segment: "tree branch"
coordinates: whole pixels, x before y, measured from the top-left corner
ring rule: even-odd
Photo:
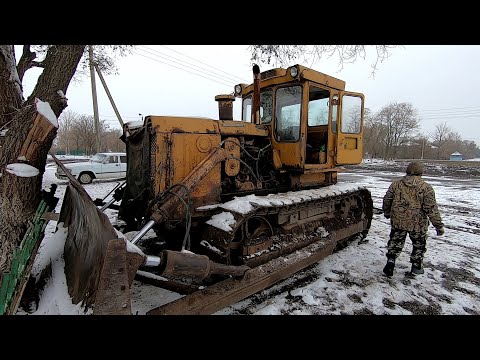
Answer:
[[[57,118],[66,106],[64,99],[57,93],[60,89],[65,95],[69,84],[75,72],[84,52],[85,45],[57,45],[49,47],[45,58],[41,63],[44,69],[39,77],[36,85],[32,93],[27,100],[28,103],[33,103],[36,97],[43,101],[48,101]]]
[[[33,61],[36,57],[36,53],[30,51],[30,46],[32,45],[24,45],[23,48],[23,52],[17,66],[17,70],[20,82],[22,83],[25,72],[33,66],[32,63]]]

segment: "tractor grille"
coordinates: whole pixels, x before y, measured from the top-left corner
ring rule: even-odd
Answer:
[[[156,166],[157,143],[157,136],[156,132],[152,132],[150,135],[150,186],[151,194],[155,194],[155,186]]]

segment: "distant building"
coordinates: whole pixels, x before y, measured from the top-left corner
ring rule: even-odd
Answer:
[[[462,154],[458,152],[455,152],[450,155],[450,160],[461,160],[459,161],[463,160],[463,156]]]

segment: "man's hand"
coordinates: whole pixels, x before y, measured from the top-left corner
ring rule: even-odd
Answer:
[[[389,219],[390,218],[390,214],[384,213],[384,217],[387,219]]]
[[[437,228],[436,231],[438,236],[442,236],[445,232],[444,228],[442,226],[441,228]]]

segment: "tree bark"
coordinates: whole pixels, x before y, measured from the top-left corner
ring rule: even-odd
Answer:
[[[14,112],[12,117],[6,119],[11,123],[7,123],[4,117],[0,124],[9,129],[5,136],[0,139],[0,190],[0,273],[10,268],[11,256],[14,248],[18,246],[39,203],[43,176],[48,152],[56,135],[56,128],[52,131],[40,145],[38,151],[31,159],[27,159],[27,163],[39,169],[40,175],[33,177],[18,177],[5,171],[5,167],[11,163],[19,162],[17,158],[35,119],[36,111],[34,102],[36,97],[49,103],[57,118],[67,105],[63,94],[66,94],[67,89],[85,49],[85,45],[58,45],[50,47],[43,62],[44,68],[30,97],[23,102],[22,92],[18,93],[18,87],[14,80],[19,78],[17,71],[12,75],[11,58],[15,59],[12,46],[0,45],[0,111],[13,108]]]
[[[21,108],[23,101],[23,97],[21,85],[16,68],[16,64],[14,49],[14,45],[0,45],[0,128],[11,122],[12,119],[16,113],[17,109]],[[0,146],[2,145],[0,137]]]

